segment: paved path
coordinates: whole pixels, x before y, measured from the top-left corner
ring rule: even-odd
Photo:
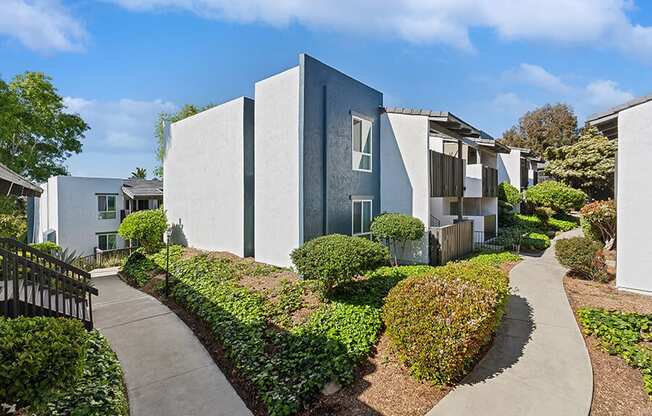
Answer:
[[[514,295],[510,297],[506,315],[490,350],[463,382],[434,407],[426,416],[517,416],[542,415],[587,416],[590,411],[593,385],[592,369],[588,353],[565,294],[562,281],[565,270],[555,259],[553,246],[540,257],[527,257],[510,272],[510,280]],[[565,233],[561,238],[572,236],[575,232]]]
[[[108,338],[123,367],[129,397],[131,416],[245,416],[251,413],[193,333],[176,315],[154,298],[127,285],[116,276],[116,268],[93,272],[93,281],[99,292],[99,296],[93,305],[95,326]]]

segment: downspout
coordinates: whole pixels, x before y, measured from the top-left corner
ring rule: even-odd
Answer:
[[[463,165],[462,152],[463,148],[461,140],[458,140],[458,155],[457,155],[459,162],[459,169],[460,173],[458,177],[459,180],[457,189],[458,211],[458,223],[462,223],[463,217],[462,213],[463,211],[463,201],[464,179]]]

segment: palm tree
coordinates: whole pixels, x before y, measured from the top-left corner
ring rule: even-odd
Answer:
[[[131,179],[146,179],[147,176],[147,172],[145,168],[143,168],[137,167],[136,170],[131,173]]]

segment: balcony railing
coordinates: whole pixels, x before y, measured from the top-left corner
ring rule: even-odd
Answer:
[[[448,197],[461,196],[463,191],[463,162],[461,159],[434,151],[430,151],[430,197]]]

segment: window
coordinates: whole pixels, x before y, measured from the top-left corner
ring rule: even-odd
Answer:
[[[101,250],[114,250],[117,248],[116,237],[116,233],[110,233],[106,234],[98,234],[98,248]]]
[[[467,163],[468,165],[477,164],[478,162],[477,151],[474,149],[469,147],[468,150]]]
[[[372,200],[354,200],[352,203],[352,235],[368,235],[370,232],[370,227],[372,216]]]
[[[98,219],[116,219],[116,195],[98,195]]]
[[[149,200],[137,200],[137,210],[141,211],[142,210],[148,210],[149,208]]]
[[[352,152],[353,170],[368,172],[372,172],[372,122],[356,117],[352,117]]]

